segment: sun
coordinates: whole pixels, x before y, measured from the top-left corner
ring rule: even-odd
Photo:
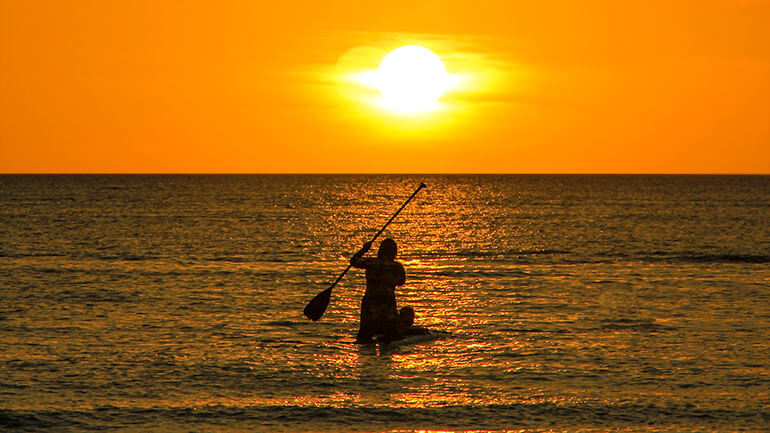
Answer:
[[[452,78],[447,72],[439,56],[428,49],[417,45],[406,45],[393,50],[384,57],[377,70],[373,75],[373,86],[378,89],[382,96],[382,105],[389,110],[406,114],[418,113],[435,109],[441,96],[451,86]]]

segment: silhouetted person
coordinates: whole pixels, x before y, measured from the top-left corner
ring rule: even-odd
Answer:
[[[395,261],[397,250],[396,242],[389,237],[381,242],[376,258],[366,258],[362,257],[371,249],[372,242],[368,242],[349,260],[352,266],[366,270],[366,290],[361,303],[360,326],[356,339],[356,343],[368,343],[373,342],[376,335],[386,343],[402,338],[403,334],[396,304],[395,287],[405,284],[405,272],[403,266]]]
[[[415,312],[412,307],[402,307],[399,313],[399,319],[403,336],[420,335],[429,335],[430,333],[428,329],[421,326],[414,325]]]

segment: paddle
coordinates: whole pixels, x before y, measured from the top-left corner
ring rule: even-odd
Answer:
[[[311,320],[316,321],[321,318],[328,306],[330,299],[331,291],[347,272],[351,268],[352,264],[349,264],[346,268],[332,284],[330,287],[324,290],[314,297],[306,306],[303,313]],[[419,186],[414,192],[406,201],[377,233],[372,239],[372,244],[377,238],[396,217],[417,194],[421,189],[427,186],[421,182]]]

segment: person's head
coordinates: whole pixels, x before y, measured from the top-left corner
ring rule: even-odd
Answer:
[[[413,308],[407,306],[402,308],[399,313],[399,319],[403,327],[407,327],[412,326],[414,322],[415,314]]]
[[[391,238],[387,238],[381,242],[377,255],[379,259],[384,259],[395,260],[397,252],[397,246],[395,241]]]

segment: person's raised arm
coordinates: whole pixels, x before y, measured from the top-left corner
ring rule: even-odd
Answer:
[[[364,244],[361,250],[360,250],[352,256],[350,260],[350,264],[354,267],[359,268],[365,268],[366,260],[362,257],[371,249],[372,243],[371,241],[364,243]]]

